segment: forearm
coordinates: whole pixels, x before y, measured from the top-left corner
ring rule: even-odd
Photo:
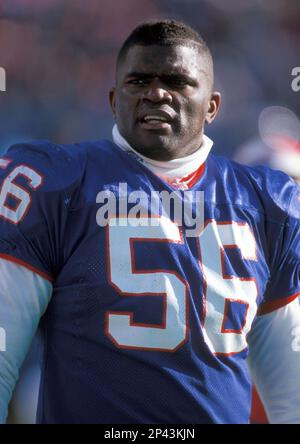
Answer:
[[[265,407],[270,423],[300,423],[300,311],[299,300],[297,299],[289,304],[269,314],[260,317],[255,321],[255,325],[249,339],[250,350],[249,361],[252,376]]]
[[[52,285],[47,280],[36,274],[18,265],[0,258],[0,327],[4,329],[6,338],[5,350],[0,352],[0,422],[5,422],[7,411],[7,407],[11,397],[14,387],[19,375],[19,370],[24,360],[38,325],[39,321],[47,306],[51,296],[52,290]]]

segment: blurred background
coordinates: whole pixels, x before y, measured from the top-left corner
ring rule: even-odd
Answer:
[[[172,18],[182,20],[193,26],[207,41],[215,59],[216,88],[223,93],[222,109],[216,122],[206,130],[215,143],[214,148],[215,153],[229,156],[241,162],[250,164],[265,163],[300,179],[300,93],[292,90],[292,69],[300,65],[300,0],[252,0],[248,3],[237,0],[132,0],[88,0],[0,0],[0,66],[6,70],[6,92],[0,92],[0,156],[12,143],[40,139],[50,139],[58,143],[67,143],[111,137],[112,119],[108,99],[108,91],[114,83],[114,64],[118,49],[133,27],[145,19],[158,18]],[[38,386],[41,346],[37,335],[22,371],[22,375],[11,404],[9,422],[34,422]]]

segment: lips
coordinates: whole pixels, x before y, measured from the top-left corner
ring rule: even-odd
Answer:
[[[165,129],[169,128],[174,118],[171,112],[166,111],[161,109],[157,109],[153,110],[147,110],[140,114],[139,121],[143,128],[146,129]]]
[[[141,121],[144,122],[150,123],[161,122],[168,122],[168,119],[165,117],[154,115],[145,115],[147,116],[143,117]]]

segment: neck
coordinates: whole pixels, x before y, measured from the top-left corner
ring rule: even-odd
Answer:
[[[212,147],[213,143],[207,136],[203,135],[203,142],[200,148],[187,156],[165,161],[152,159],[141,154],[132,148],[119,131],[117,125],[114,125],[113,130],[113,139],[116,145],[117,145],[123,150],[134,156],[138,160],[144,164],[157,175],[162,176],[174,177],[179,178],[192,173],[198,169],[206,160]]]

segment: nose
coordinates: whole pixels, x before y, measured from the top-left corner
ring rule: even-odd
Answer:
[[[167,103],[171,103],[172,99],[172,97],[170,93],[166,87],[158,80],[154,79],[148,86],[145,90],[143,94],[143,99],[150,102],[154,103],[158,103],[162,102]]]

